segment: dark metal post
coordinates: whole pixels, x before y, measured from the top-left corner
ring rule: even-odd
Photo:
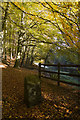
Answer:
[[[58,86],[60,86],[60,63],[58,63]]]

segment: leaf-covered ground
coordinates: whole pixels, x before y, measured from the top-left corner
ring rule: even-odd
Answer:
[[[10,67],[6,67],[8,68],[3,68],[2,73],[2,102],[3,106],[2,111],[3,120],[5,120],[5,118],[11,119],[12,118],[23,118],[21,119],[25,118],[27,120],[32,119],[37,120],[35,119],[42,120],[48,119],[51,120],[80,120],[80,110],[79,101],[80,103],[79,97],[80,99],[79,93],[80,95],[79,91],[74,89],[68,85],[61,84],[61,85],[62,86],[58,87],[56,82],[46,79],[41,79],[41,92],[43,99],[43,101],[38,105],[34,106],[30,108],[26,108],[28,107],[24,104],[24,77],[30,74],[31,75],[33,74],[38,75],[38,72],[35,70],[30,70],[22,68],[18,68],[18,69]]]

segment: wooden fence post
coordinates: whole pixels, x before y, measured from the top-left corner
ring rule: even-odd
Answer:
[[[39,79],[41,79],[41,63],[39,63]]]
[[[58,86],[60,86],[60,63],[58,63]]]

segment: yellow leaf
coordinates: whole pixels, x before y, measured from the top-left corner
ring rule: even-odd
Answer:
[[[8,117],[11,118],[11,115]]]
[[[51,117],[49,116],[49,115],[45,117],[47,118]]]
[[[55,107],[58,107],[56,106],[58,105],[54,104]]]
[[[67,108],[66,112],[69,113],[69,110]]]
[[[23,118],[23,116],[20,116],[20,118]]]

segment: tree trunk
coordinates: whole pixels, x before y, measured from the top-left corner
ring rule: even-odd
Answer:
[[[24,50],[22,61],[20,67],[22,67],[24,62],[25,57],[26,53],[25,55],[27,48],[27,47],[26,45],[25,52]]]
[[[49,55],[49,54],[48,52],[45,58],[45,63],[46,65]]]
[[[6,22],[6,21],[8,14],[9,2],[7,2],[7,7],[6,5],[5,13],[2,23],[2,31],[4,29]]]
[[[7,56],[6,49],[5,47],[5,60],[7,60]]]
[[[11,65],[12,55],[12,48],[10,48],[10,56],[9,67]]]
[[[31,59],[30,63],[32,66],[34,59],[33,55],[35,47],[34,45],[31,53]]]
[[[27,66],[27,65],[31,64],[29,63],[30,59],[29,56],[30,46],[27,51],[27,56],[25,64],[26,68]]]

